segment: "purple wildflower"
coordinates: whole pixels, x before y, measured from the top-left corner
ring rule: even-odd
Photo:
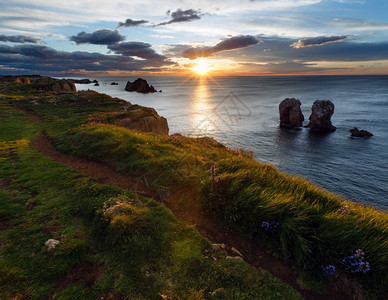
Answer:
[[[332,276],[334,273],[336,269],[334,265],[328,265],[326,266],[321,266],[321,268],[323,272],[324,276]]]
[[[214,182],[215,174],[215,165],[212,165],[211,167],[211,171],[212,179]]]
[[[279,225],[279,223],[277,222],[271,222],[263,221],[261,227],[267,232],[272,232],[276,230],[276,229]]]
[[[338,209],[338,213],[344,214],[347,213],[349,208],[347,207],[349,206],[344,205],[342,206]]]
[[[370,267],[369,262],[364,261],[364,257],[365,253],[360,249],[357,249],[354,255],[351,255],[346,257],[342,259],[342,262],[346,264],[346,269],[350,271],[352,273],[357,273],[370,271]]]

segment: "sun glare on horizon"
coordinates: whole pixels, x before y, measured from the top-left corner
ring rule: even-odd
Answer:
[[[201,76],[206,74],[210,71],[209,64],[207,62],[200,60],[202,61],[198,61],[192,69],[192,71]]]

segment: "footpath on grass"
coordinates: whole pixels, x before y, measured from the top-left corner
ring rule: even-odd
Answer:
[[[213,244],[223,248],[227,251],[231,258],[242,259],[253,266],[266,270],[290,285],[300,293],[306,299],[336,299],[340,300],[353,299],[342,285],[333,285],[329,293],[320,294],[311,290],[302,289],[298,282],[299,275],[297,271],[283,260],[275,257],[268,253],[268,249],[241,235],[233,229],[227,229],[221,226],[214,220],[210,217],[196,210],[182,210],[175,201],[179,192],[166,198],[161,199],[158,193],[150,186],[143,182],[136,181],[132,176],[127,176],[117,172],[111,167],[105,164],[100,163],[66,154],[61,152],[56,149],[52,141],[43,134],[39,134],[32,142],[32,146],[41,153],[64,165],[75,170],[84,176],[96,178],[98,183],[112,185],[135,192],[147,197],[152,197],[156,200],[161,201],[181,220],[195,227],[199,232],[210,240]],[[31,112],[24,110],[34,122],[39,122],[40,118]]]

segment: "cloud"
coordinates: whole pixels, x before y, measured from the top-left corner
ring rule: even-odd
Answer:
[[[309,38],[301,39],[294,43],[290,45],[290,47],[297,48],[301,48],[313,46],[321,46],[328,43],[339,42],[341,42],[348,38],[351,35],[343,35],[339,36],[320,36]]]
[[[148,23],[148,21],[144,20],[139,20],[125,19],[127,20],[123,23],[124,22],[119,22],[118,28],[119,27],[131,27],[138,26],[142,24]]]
[[[3,42],[22,43],[36,43],[41,40],[41,38],[25,36],[23,35],[18,35],[12,36],[0,35],[0,41]]]
[[[267,63],[276,62],[278,63],[301,60],[307,62],[317,62],[321,61],[330,62],[372,61],[377,60],[388,60],[388,41],[362,43],[357,41],[349,40],[339,43],[327,43],[319,47],[312,47],[294,48],[289,46],[299,41],[295,39],[275,36],[271,37],[260,36],[260,43],[252,47],[248,47],[243,49],[238,53],[243,61],[252,63],[256,62]],[[240,60],[236,53],[224,52],[219,55],[220,58],[227,59]]]
[[[203,15],[200,10],[195,10],[191,9],[183,10],[179,9],[174,12],[170,13],[170,11],[167,11],[167,15],[171,15],[172,19],[170,21],[161,23],[156,26],[171,24],[173,23],[188,22],[201,19],[202,15]]]
[[[125,37],[121,35],[118,31],[119,30],[101,29],[103,30],[98,30],[93,33],[87,33],[83,31],[79,33],[75,36],[70,37],[70,41],[74,41],[77,44],[88,44],[107,45],[111,45],[122,41],[125,40]]]
[[[12,70],[21,69],[28,73],[40,73],[49,75],[62,74],[79,74],[83,72],[95,71],[100,72],[111,72],[149,71],[159,71],[164,69],[165,67],[173,64],[173,62],[166,60],[158,60],[148,59],[138,60],[128,56],[116,55],[108,55],[97,53],[92,53],[80,51],[72,52],[58,51],[50,47],[39,45],[22,45],[14,46],[0,45],[0,60],[4,68],[12,72]]]
[[[233,37],[224,40],[212,47],[198,47],[196,48],[192,47],[187,49],[182,52],[182,56],[186,58],[193,59],[200,57],[207,57],[219,52],[236,49],[243,48],[254,45],[258,44],[260,42],[256,38],[250,35],[242,35]]]
[[[133,57],[133,56],[141,58],[148,60],[159,61],[163,61],[167,59],[166,57],[156,53],[154,49],[152,49],[150,44],[141,42],[124,42],[122,43],[107,46],[109,47],[107,48],[111,50],[116,54],[120,54],[124,56]]]

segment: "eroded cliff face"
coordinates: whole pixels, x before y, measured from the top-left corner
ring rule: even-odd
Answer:
[[[133,105],[128,107],[126,112],[119,113],[113,116],[112,123],[119,126],[144,132],[151,132],[164,135],[169,135],[169,129],[167,119],[158,115],[156,111],[152,108],[144,107],[136,105]]]
[[[167,119],[158,115],[158,113],[152,108],[142,106],[138,105],[132,105],[124,101],[123,106],[124,111],[120,112],[100,113],[93,115],[89,118],[89,122],[94,122],[110,124],[123,127],[129,129],[135,130],[148,133],[155,133],[163,135],[169,135],[169,129]]]

